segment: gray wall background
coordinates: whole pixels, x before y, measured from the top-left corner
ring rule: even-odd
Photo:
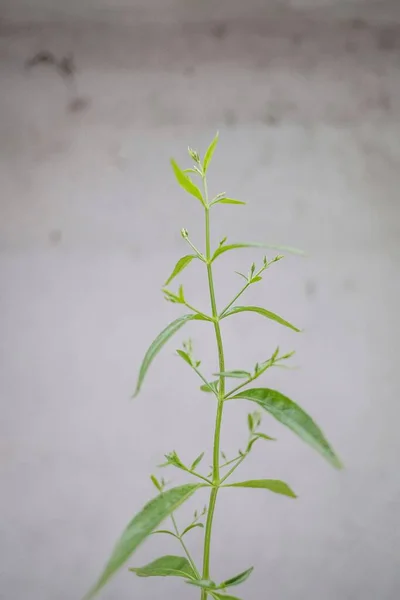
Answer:
[[[283,350],[297,349],[294,371],[274,370],[264,381],[296,399],[317,419],[345,462],[346,470],[338,474],[291,434],[266,417],[263,430],[278,438],[278,443],[258,447],[237,476],[283,478],[300,496],[296,502],[262,492],[240,490],[219,494],[213,545],[213,573],[218,580],[254,564],[256,573],[237,595],[247,599],[396,600],[400,588],[398,381],[399,298],[400,14],[395,2],[205,2],[94,2],[61,4],[16,0],[1,3],[0,46],[0,152],[1,156],[0,289],[0,475],[1,479],[0,598],[7,600],[78,600],[97,576],[123,526],[154,493],[148,477],[167,451],[175,449],[187,460],[210,448],[215,407],[211,398],[197,391],[195,377],[173,352],[189,334],[208,374],[217,368],[211,330],[199,323],[178,334],[157,359],[138,399],[129,400],[144,350],[166,323],[179,315],[179,308],[164,302],[159,289],[178,258],[187,252],[179,228],[186,227],[194,241],[202,245],[203,223],[200,207],[178,189],[168,168],[171,154],[185,164],[187,144],[204,150],[218,128],[222,136],[210,175],[211,192],[223,191],[248,201],[248,208],[218,208],[213,215],[213,240],[254,241],[288,244],[306,249],[308,258],[288,258],[270,270],[263,283],[248,292],[247,301],[269,307],[306,330],[299,336],[254,315],[240,315],[223,324],[228,368],[246,368],[270,355],[278,343]],[[198,598],[198,593],[179,582],[137,579],[125,570],[104,591],[102,599]],[[227,253],[216,267],[218,303],[224,305],[240,283],[233,271],[247,268],[263,251]],[[74,88],[50,68],[24,69],[25,60],[44,49],[60,57],[73,51],[78,69]],[[227,406],[224,422],[223,449],[230,455],[245,442],[247,406]],[[207,309],[206,274],[195,264],[181,276],[189,299]],[[128,564],[136,566],[164,553],[180,553],[171,540],[158,537],[148,541]],[[182,525],[207,498],[200,495],[178,513]],[[196,530],[189,541],[195,555],[201,558],[201,531]],[[179,473],[170,472],[174,484],[182,480]]]

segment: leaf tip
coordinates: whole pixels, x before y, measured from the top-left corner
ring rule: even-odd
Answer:
[[[336,454],[333,454],[333,455],[331,458],[330,462],[334,468],[335,467],[338,470],[342,470],[344,469],[344,465],[343,463]]]

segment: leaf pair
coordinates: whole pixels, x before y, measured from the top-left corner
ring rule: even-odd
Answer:
[[[161,494],[146,504],[143,508],[131,521],[125,529],[115,547],[109,560],[96,584],[85,597],[85,600],[92,598],[108,581],[127,560],[138,547],[156,528],[160,523],[196,492],[199,488],[203,487],[202,484],[188,484],[173,488]]]
[[[167,555],[157,559],[142,567],[131,568],[130,571],[135,573],[138,577],[169,577],[167,576],[186,578],[187,582],[204,589],[213,590],[213,596],[218,599],[235,600],[233,596],[223,595],[216,593],[219,590],[225,590],[226,588],[235,586],[246,581],[253,571],[253,567],[223,582],[217,586],[213,581],[196,580],[196,575],[192,567],[187,558],[178,556]]]
[[[212,592],[226,589],[240,584],[244,582],[249,578],[251,574],[255,567],[251,567],[235,576],[228,579],[217,585],[216,583],[210,580],[196,580],[196,579],[188,581],[190,584]],[[216,595],[219,597],[227,598],[227,596],[222,596]]]

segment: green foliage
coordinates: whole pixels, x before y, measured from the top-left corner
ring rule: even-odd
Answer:
[[[235,395],[232,399],[246,399],[254,402],[267,411],[280,422],[289,428],[307,443],[315,449],[332,464],[335,468],[341,468],[341,462],[330,445],[319,427],[307,413],[298,405],[287,397],[277,391],[265,388],[255,388],[246,390]]]
[[[202,159],[198,151],[188,147],[188,155],[194,164],[182,170],[172,158],[171,163],[174,176],[183,190],[200,202],[205,216],[205,236],[204,251],[199,250],[190,239],[187,229],[181,228],[182,239],[190,246],[193,253],[185,255],[177,261],[162,289],[165,299],[170,302],[184,305],[190,312],[174,320],[157,336],[148,349],[140,367],[134,397],[138,394],[151,364],[164,345],[185,325],[194,320],[203,321],[214,328],[219,363],[213,367],[215,381],[201,371],[201,361],[195,358],[191,339],[175,351],[201,381],[200,390],[210,394],[216,405],[216,414],[212,455],[213,459],[208,474],[201,471],[205,461],[203,451],[187,463],[174,451],[165,455],[165,462],[158,467],[173,467],[198,481],[193,484],[186,484],[169,489],[166,480],[153,474],[149,477],[158,493],[130,522],[117,542],[106,565],[97,582],[84,598],[91,599],[127,561],[146,539],[154,535],[166,535],[180,546],[182,555],[165,555],[141,567],[133,567],[129,570],[140,577],[181,577],[187,583],[197,588],[202,600],[241,600],[225,592],[228,588],[244,583],[254,571],[252,567],[217,584],[211,577],[210,553],[213,522],[218,493],[221,488],[237,488],[260,489],[291,498],[297,498],[292,489],[283,481],[265,478],[231,482],[231,477],[258,444],[275,440],[260,429],[264,410],[286,426],[323,456],[333,467],[340,468],[341,462],[319,427],[301,407],[280,392],[264,387],[248,389],[249,384],[264,375],[273,367],[284,367],[294,352],[281,353],[278,346],[267,360],[256,363],[253,369],[228,369],[226,363],[220,322],[224,319],[245,312],[253,312],[297,332],[299,328],[275,313],[259,306],[238,306],[236,302],[250,286],[261,282],[268,269],[283,258],[281,253],[269,260],[265,255],[258,267],[254,261],[246,274],[237,272],[242,280],[242,286],[230,302],[221,310],[217,309],[212,263],[228,251],[250,248],[268,248],[291,254],[303,254],[296,249],[259,243],[227,243],[227,237],[223,238],[214,250],[211,245],[210,215],[215,205],[242,205],[246,202],[229,197],[225,192],[217,193],[210,201],[206,176],[218,143],[218,132]],[[247,415],[248,436],[245,444],[231,459],[221,450],[220,445],[223,411],[227,401],[239,399],[247,400],[257,404],[259,409]],[[190,304],[180,283],[176,292],[166,288],[195,258],[206,265],[211,313],[207,315]],[[201,487],[209,488],[209,501],[202,511],[195,510],[192,520],[180,529],[174,512]],[[204,532],[203,564],[201,569],[197,567],[185,541]],[[159,529],[160,524],[169,517],[171,528]],[[193,423],[198,422],[193,414]],[[209,407],[206,396],[205,404]]]
[[[169,490],[161,494],[146,504],[143,508],[131,521],[126,528],[115,546],[110,558],[97,582],[90,592],[85,597],[86,600],[93,597],[125,563],[142,542],[151,534],[153,530],[201,487],[201,485],[186,484]]]
[[[166,343],[179,329],[189,321],[202,319],[198,314],[187,314],[175,320],[166,327],[157,337],[152,343],[146,353],[141,366],[135,391],[134,396],[137,396],[140,390],[146,374],[154,358]]]
[[[217,204],[221,204],[240,205],[246,205],[246,202],[234,199],[227,197],[224,197],[213,200],[210,204],[210,206]]]
[[[164,284],[164,287],[168,285],[175,277],[189,265],[194,258],[197,258],[196,255],[187,255],[179,259],[174,268],[171,274]]]
[[[155,560],[147,565],[142,567],[130,568],[129,570],[140,577],[163,577],[170,576],[195,578],[195,573],[187,558],[183,557],[167,555]]]
[[[254,567],[252,567],[235,576],[228,579],[221,583],[219,587],[222,589],[238,585],[246,581],[250,576],[254,569]]]
[[[180,168],[174,160],[171,160],[171,164],[176,178],[180,186],[186,191],[190,194],[195,197],[204,205],[204,201],[202,195],[199,189],[190,179]]]
[[[203,163],[203,169],[204,175],[206,174],[209,164],[212,158],[218,142],[219,138],[219,134],[218,131],[214,138],[207,150],[205,154],[205,155]]]
[[[225,485],[225,487],[238,487],[258,489],[266,489],[273,492],[277,494],[285,495],[293,498],[297,498],[295,494],[287,484],[279,480],[260,479],[262,480],[252,480],[236,483]]]
[[[297,327],[287,321],[278,315],[266,309],[258,307],[252,306],[237,306],[230,309],[223,314],[222,318],[226,318],[228,316],[242,312],[254,312],[274,321],[291,329],[296,332],[300,331]]]

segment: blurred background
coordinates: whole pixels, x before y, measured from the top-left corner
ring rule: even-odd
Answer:
[[[280,478],[289,483],[300,497],[295,501],[262,491],[238,490],[219,494],[212,550],[213,577],[222,580],[254,564],[254,576],[236,592],[240,598],[286,600],[396,600],[400,587],[399,380],[398,376],[400,212],[398,194],[400,179],[400,4],[395,0],[69,0],[0,0],[0,278],[0,506],[0,599],[10,600],[78,600],[97,577],[123,527],[155,492],[148,476],[173,448],[188,462],[204,450],[209,465],[215,407],[212,397],[199,391],[196,377],[174,352],[189,335],[207,376],[218,367],[212,329],[200,323],[182,329],[155,360],[139,396],[130,400],[143,354],[159,331],[183,311],[163,300],[160,288],[178,259],[188,252],[179,230],[186,226],[194,243],[203,248],[203,217],[200,205],[176,185],[169,164],[170,156],[189,167],[188,144],[203,153],[218,129],[221,139],[210,170],[209,189],[248,201],[247,207],[215,207],[212,216],[213,245],[226,235],[231,242],[252,241],[297,246],[307,251],[307,258],[289,257],[270,268],[263,282],[250,288],[246,300],[276,312],[305,330],[299,335],[253,314],[227,319],[223,328],[228,368],[251,369],[256,361],[267,359],[278,344],[282,351],[296,350],[292,371],[271,370],[263,381],[293,398],[316,418],[347,467],[340,473],[266,414],[262,429],[279,441],[257,445],[236,478]],[[103,592],[104,600],[198,598],[198,592],[175,580],[139,579],[124,569]],[[235,273],[262,259],[262,249],[227,253],[215,264],[217,303],[224,306],[241,284]],[[245,444],[247,404],[227,405],[221,446],[230,457]],[[208,311],[207,282],[201,265],[192,264],[171,288],[183,282],[188,300]],[[142,546],[128,566],[139,566],[165,553],[181,554],[173,539],[157,535]],[[177,514],[182,527],[208,498],[200,493]],[[196,558],[202,559],[202,531],[196,528],[187,540]],[[183,480],[178,471],[163,474],[175,484]]]

